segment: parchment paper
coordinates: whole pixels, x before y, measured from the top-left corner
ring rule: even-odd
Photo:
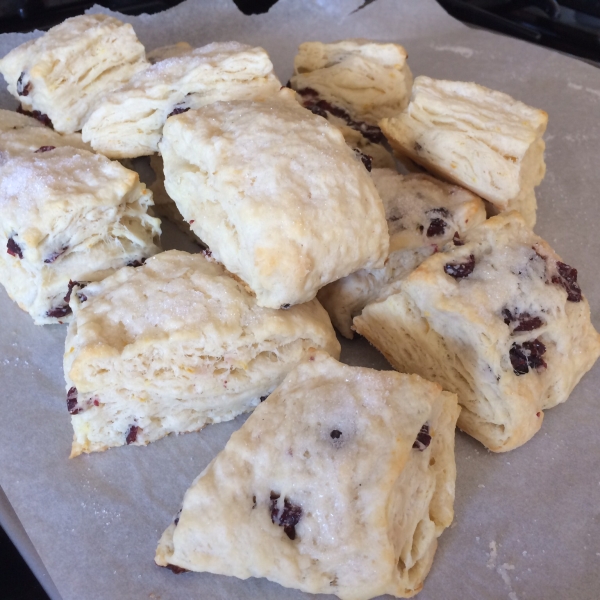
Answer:
[[[168,599],[300,599],[308,596],[260,579],[245,581],[207,574],[176,575],[152,563],[157,540],[178,509],[186,488],[245,419],[207,427],[203,432],[168,438],[145,447],[125,447],[68,460],[72,432],[66,406],[61,364],[65,332],[61,326],[38,327],[0,291],[0,484],[26,529],[64,600]],[[233,39],[266,47],[283,82],[290,77],[297,44],[312,39],[327,41],[357,36],[400,42],[407,48],[412,72],[438,78],[473,80],[548,111],[550,118],[546,139],[548,173],[539,190],[538,233],[550,242],[567,263],[579,269],[581,286],[592,307],[594,324],[600,327],[600,245],[597,198],[600,182],[600,71],[580,61],[512,39],[468,28],[450,18],[433,0],[379,0],[356,12],[360,0],[281,0],[265,15],[246,17],[229,0],[191,1],[156,16],[126,17],[148,49],[183,40],[196,45]],[[600,595],[600,414],[598,403],[599,364],[578,385],[568,402],[547,412],[541,432],[523,447],[507,454],[492,454],[463,434],[457,433],[456,456],[458,470],[455,524],[442,535],[431,573],[419,598],[423,600],[484,599],[522,600],[541,599],[597,600]],[[385,361],[362,340],[344,344],[343,361],[387,369]],[[0,55],[32,35],[0,35]],[[0,106],[12,108],[17,104],[3,91]]]

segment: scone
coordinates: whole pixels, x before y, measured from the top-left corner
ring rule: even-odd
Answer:
[[[340,132],[325,120],[303,109],[294,99],[294,93],[285,87],[272,99],[262,102],[241,101],[217,103],[170,118],[164,127],[164,137],[159,147],[164,160],[166,190],[191,228],[211,249],[213,256],[244,281],[255,294],[259,305],[274,308],[310,301],[322,286],[361,268],[382,266],[388,251],[389,239],[383,206],[368,172],[359,157],[346,145]]]
[[[396,292],[383,301],[368,305],[354,321],[355,328],[380,350],[397,370],[419,374],[456,393],[463,408],[458,423],[460,428],[480,441],[491,450],[499,452],[513,449],[528,441],[540,428],[544,410],[565,401],[582,376],[592,367],[600,353],[600,337],[590,322],[590,310],[577,282],[577,271],[563,262],[547,243],[532,232],[516,211],[494,217],[466,233],[463,245],[430,257],[397,286]]]
[[[199,430],[207,423],[224,421],[251,410],[274,389],[297,363],[316,349],[322,349],[337,357],[341,349],[326,313],[316,300],[286,311],[260,308],[246,290],[219,265],[202,254],[193,254],[172,250],[156,256],[137,269],[124,268],[102,282],[90,285],[70,296],[74,319],[69,328],[65,346],[64,369],[68,392],[67,403],[75,432],[71,456],[128,444],[144,445],[170,434]]]
[[[160,221],[147,215],[147,209],[152,203],[152,195],[139,180],[137,173],[127,170],[118,163],[84,150],[62,147],[13,157],[0,167],[0,249],[0,280],[13,300],[33,317],[35,324],[61,323],[70,320],[69,296],[74,283],[100,280],[126,264],[140,262],[159,251],[153,240],[160,232]]]
[[[109,16],[97,14],[73,17],[52,28],[41,37],[27,42],[8,53],[0,62],[0,71],[8,84],[8,91],[20,101],[23,108],[28,111],[36,111],[48,118],[57,132],[72,133],[81,129],[88,113],[100,96],[118,87],[130,79],[134,74],[148,66],[144,48],[137,38],[131,26]]]
[[[146,53],[146,58],[151,65],[166,59],[184,55],[192,51],[193,47],[187,42],[178,42],[178,43],[171,45],[160,47]]]
[[[211,44],[158,62],[134,77],[124,86],[103,98],[84,125],[82,133],[84,141],[89,142],[95,150],[113,158],[135,157],[152,154],[157,151],[163,128],[168,117],[218,101],[245,99],[263,100],[278,91],[281,85],[273,71],[273,66],[265,50],[233,42]]]
[[[91,150],[88,144],[84,143],[78,133],[62,135],[44,126],[33,118],[11,111],[0,109],[0,164],[17,155],[46,152],[57,147],[67,146],[87,150]]]
[[[341,128],[348,143],[373,159],[373,166],[380,168],[394,168],[393,159],[387,149],[381,144],[385,139],[377,124],[382,118],[393,116],[402,111],[408,104],[412,83],[412,74],[406,61],[407,53],[402,46],[390,43],[379,43],[361,39],[355,39],[326,44],[319,42],[308,42],[301,44],[294,62],[294,75],[290,81],[291,86],[301,96],[303,105],[315,113],[325,117]]]
[[[421,75],[415,79],[410,103],[402,114],[379,121],[381,128],[391,145],[400,156],[405,156],[439,176],[467,188],[491,203],[494,213],[519,209],[529,227],[535,226],[537,204],[534,189],[543,179],[545,172],[544,154],[545,144],[542,138],[548,122],[547,113],[515,100],[508,95],[471,83],[436,80]]]
[[[430,255],[436,252],[452,239],[460,240],[467,230],[482,223],[486,217],[485,206],[481,199],[463,188],[443,182],[424,174],[401,175],[394,171],[386,169],[374,169],[371,174],[378,192],[384,204],[390,237],[390,252],[384,267],[380,269],[362,269],[324,287],[318,293],[318,298],[328,312],[335,327],[347,338],[353,338],[352,320],[369,303],[386,295],[389,286],[405,277]]]
[[[439,535],[452,522],[455,480],[454,429],[459,411],[456,396],[417,376],[346,366],[321,353],[300,364],[250,417],[186,492],[181,512],[160,539],[155,561],[174,570],[206,571],[242,578],[265,577],[282,585],[311,593],[335,594],[344,600],[364,600],[384,594],[410,598],[421,589],[433,559]]]

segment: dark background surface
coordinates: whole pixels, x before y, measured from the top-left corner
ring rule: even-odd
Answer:
[[[462,21],[550,47],[600,63],[600,0],[487,0],[437,0],[449,13]],[[155,13],[179,4],[181,0],[59,0],[0,0],[0,32],[19,31],[29,31],[36,28],[47,29],[69,17],[81,14],[95,3],[128,14]],[[50,600],[21,557],[2,528],[0,526],[0,600]],[[244,14],[257,14],[265,12],[278,0],[233,0]],[[366,5],[374,0],[366,0]]]

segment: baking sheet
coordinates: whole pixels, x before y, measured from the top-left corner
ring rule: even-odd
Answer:
[[[65,331],[61,326],[38,327],[0,291],[0,484],[18,515],[64,600],[227,598],[297,600],[309,597],[261,579],[241,580],[207,574],[175,574],[152,563],[157,540],[178,509],[186,488],[245,419],[210,426],[200,433],[168,438],[145,447],[125,447],[68,460],[72,433],[66,407],[61,365]],[[233,39],[267,48],[282,82],[290,77],[297,44],[312,39],[327,41],[356,36],[402,43],[408,49],[410,65],[415,75],[473,81],[508,93],[549,113],[546,178],[538,190],[539,210],[536,231],[550,242],[567,263],[578,268],[582,289],[589,300],[596,328],[600,327],[600,243],[597,196],[600,185],[600,70],[576,59],[495,34],[469,29],[448,16],[433,0],[378,0],[359,10],[361,0],[280,0],[266,15],[243,16],[230,0],[192,0],[157,16],[119,17],[130,22],[147,49],[184,40],[196,45]],[[489,599],[516,600],[541,599],[597,600],[600,595],[600,413],[598,399],[600,364],[596,366],[577,387],[567,403],[546,412],[542,431],[523,447],[507,454],[492,454],[467,436],[457,433],[456,454],[458,472],[454,525],[441,536],[437,556],[419,600]],[[362,340],[344,344],[344,362],[388,369],[384,360]],[[0,55],[33,36],[29,34],[0,35]],[[16,103],[1,86],[0,107],[14,108]]]

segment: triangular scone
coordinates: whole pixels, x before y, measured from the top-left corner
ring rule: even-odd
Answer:
[[[72,133],[81,129],[88,113],[100,96],[118,87],[130,79],[132,75],[147,67],[144,48],[137,38],[131,25],[106,15],[96,14],[73,17],[52,28],[42,36],[17,47],[0,60],[0,71],[8,83],[8,91],[19,100],[25,110],[40,114],[50,120],[55,130],[64,133]]]
[[[99,281],[129,263],[138,263],[161,250],[153,241],[160,233],[160,221],[147,214],[152,202],[152,194],[139,179],[138,174],[102,156],[70,147],[42,148],[40,152],[23,151],[0,166],[0,281],[14,301],[32,316],[36,324],[62,323],[71,319],[71,311],[68,304],[73,282]],[[40,128],[27,128],[14,131],[15,136],[27,130],[34,135]]]
[[[245,99],[262,100],[276,93],[282,86],[273,71],[273,66],[266,51],[259,47],[252,47],[235,42],[215,43],[168,58],[159,61],[134,77],[119,89],[105,96],[97,105],[82,129],[83,139],[91,144],[94,149],[112,158],[123,158],[150,155],[157,151],[163,128],[168,117],[218,101]]]
[[[312,593],[335,594],[345,600],[362,600],[388,593],[400,597],[410,597],[420,590],[431,565],[440,533],[452,522],[455,478],[454,429],[459,411],[456,396],[417,376],[346,366],[320,352],[298,366],[230,439],[223,451],[211,462],[186,493],[181,513],[160,539],[155,561],[160,565],[246,578],[263,576],[284,586]]]
[[[291,87],[298,92],[305,107],[329,120],[341,128],[348,143],[373,158],[375,167],[394,167],[389,151],[380,144],[386,139],[377,125],[380,119],[393,116],[403,110],[408,103],[412,84],[412,74],[406,61],[407,53],[401,45],[390,43],[380,43],[362,39],[352,39],[326,44],[319,42],[308,42],[301,44],[294,62],[294,75],[290,81]],[[352,136],[348,129],[355,130]]]
[[[485,207],[482,200],[464,188],[443,182],[425,174],[412,174],[404,176],[388,169],[374,169],[371,175],[385,207],[390,237],[390,253],[383,269],[362,269],[321,289],[318,294],[318,298],[328,312],[335,327],[347,338],[353,338],[352,320],[368,304],[385,295],[389,285],[405,277],[430,255],[436,252],[453,238],[459,240],[467,230],[482,223],[486,217]]]
[[[457,393],[462,409],[458,426],[494,451],[508,451],[528,441],[541,427],[544,410],[565,401],[582,376],[591,368],[600,354],[600,337],[590,322],[590,308],[577,283],[577,271],[563,262],[547,243],[530,230],[516,211],[494,217],[465,234],[464,244],[431,256],[406,278],[395,285],[396,289],[385,300],[368,305],[354,321],[356,330],[378,348],[398,370],[420,374]]]
[[[321,287],[360,268],[382,266],[388,251],[389,239],[383,206],[367,170],[361,160],[346,144],[340,131],[325,120],[301,108],[291,90],[284,88],[274,97],[262,102],[243,101],[219,102],[169,118],[159,147],[163,157],[166,190],[191,228],[211,249],[213,256],[244,281],[255,294],[259,305],[273,308],[305,302],[314,298]]]
[[[472,83],[436,80],[420,75],[414,82],[410,104],[401,114],[380,121],[381,129],[398,155],[405,156],[441,177],[469,189],[491,203],[495,212],[519,210],[530,227],[535,226],[537,205],[534,189],[543,179],[545,172],[544,154],[545,144],[542,138],[548,122],[547,113],[518,101],[506,94]]]
[[[124,268],[100,283],[88,286],[70,295],[74,318],[67,335],[64,364],[68,393],[67,402],[74,430],[72,456],[132,443],[143,445],[170,434],[199,430],[206,424],[230,419],[253,408],[276,387],[296,364],[316,349],[323,349],[337,357],[341,349],[326,312],[316,300],[286,311],[260,308],[253,297],[218,264],[205,256],[172,250],[157,255],[138,268]]]

